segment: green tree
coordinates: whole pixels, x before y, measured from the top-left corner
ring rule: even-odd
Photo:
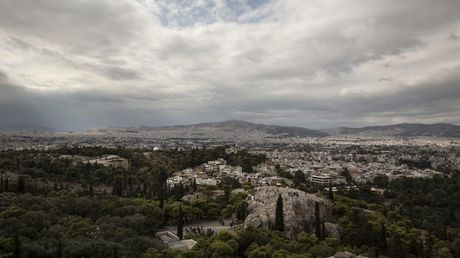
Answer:
[[[450,251],[447,247],[443,247],[439,249],[436,253],[436,257],[439,258],[453,258],[453,256]]]
[[[90,181],[89,186],[89,192],[88,193],[90,197],[93,197],[94,196],[94,192],[93,185],[92,181]]]
[[[298,180],[298,181],[302,183],[306,183],[306,179],[305,175],[302,171],[298,170],[295,173],[294,178]]]
[[[334,195],[332,189],[332,185],[330,182],[328,190],[328,195],[329,201],[330,199],[333,203],[334,199]]]
[[[341,176],[345,177],[347,183],[352,183],[353,181],[353,179],[348,169],[346,168],[345,167],[343,171],[342,169]]]
[[[276,205],[275,216],[275,230],[276,230],[283,232],[284,230],[284,223],[283,204],[283,200],[281,194],[279,194]]]
[[[59,240],[56,250],[56,252],[55,257],[58,258],[62,258],[63,256],[63,245],[62,240]]]
[[[21,258],[22,250],[22,246],[21,242],[19,238],[20,237],[16,235],[14,238],[14,249],[13,258]]]
[[[320,216],[319,203],[317,202],[315,202],[315,236],[319,239],[321,239],[321,227]]]
[[[218,240],[217,240],[213,242],[209,246],[212,253],[211,257],[213,258],[230,257],[234,257],[235,251],[232,247],[231,245],[230,245],[226,242]]]
[[[17,180],[17,187],[16,189],[17,193],[23,193],[25,189],[25,177],[23,176],[19,176]]]
[[[320,240],[325,240],[326,236],[325,221],[324,216],[321,223],[321,224]]]
[[[120,196],[120,198],[123,194],[123,187],[124,183],[123,182],[123,178],[121,177],[117,177],[114,182],[113,184],[112,193],[113,195]]]
[[[165,169],[164,168],[160,168],[158,175],[158,197],[160,201],[160,207],[162,210],[164,206],[164,202],[167,197],[167,187],[166,183],[168,176],[168,175]]]
[[[228,203],[230,198],[231,192],[231,186],[229,185],[225,185],[224,188],[224,199],[226,206]]]
[[[177,227],[177,235],[181,240],[183,237],[183,214],[182,205],[180,205],[179,210],[178,220]]]
[[[380,251],[384,253],[388,252],[387,251],[387,238],[386,227],[384,223],[381,224],[380,237],[380,241],[379,239],[380,244],[379,248],[377,249],[378,253]]]
[[[384,175],[378,175],[374,178],[373,182],[376,186],[382,188],[386,188],[388,186],[389,180],[388,176]]]
[[[244,220],[247,215],[247,209],[248,205],[246,201],[242,201],[237,204],[237,219],[241,221]]]

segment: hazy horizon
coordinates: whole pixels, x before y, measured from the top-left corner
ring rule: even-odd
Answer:
[[[125,128],[148,127],[155,128],[185,126],[203,124],[222,123],[231,121],[248,122],[254,124],[261,124],[271,126],[296,127],[321,131],[325,131],[337,129],[342,128],[362,128],[369,127],[390,126],[402,124],[420,124],[427,125],[444,124],[449,125],[460,126],[460,125],[451,123],[405,123],[405,122],[390,124],[372,124],[357,126],[346,126],[340,125],[332,127],[322,127],[318,128],[314,127],[299,126],[290,124],[275,124],[259,123],[245,120],[229,119],[230,120],[209,121],[205,121],[193,123],[186,124],[182,123],[175,124],[153,125],[143,124],[125,125],[121,125],[111,124],[92,127],[84,128],[73,130],[64,129],[49,127],[37,124],[0,124],[0,131],[7,129],[6,131],[10,131],[23,130],[27,131],[30,130],[48,131],[65,132],[80,132],[96,130],[108,128]]]
[[[404,123],[445,123],[460,124],[460,26],[460,1],[447,0],[375,1],[355,0],[351,1],[327,0],[312,1],[254,0],[225,1],[109,0],[80,1],[36,0],[3,0],[0,6],[0,125],[29,124],[69,131],[84,130],[106,126],[161,126],[223,121],[231,119],[267,124],[321,129],[342,126],[355,127]]]

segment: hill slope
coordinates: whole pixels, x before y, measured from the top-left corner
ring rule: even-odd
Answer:
[[[23,124],[8,124],[4,125],[0,125],[0,131],[8,132],[9,131],[13,132],[14,131],[33,131],[48,132],[52,132],[57,131],[53,128],[39,125]]]
[[[333,135],[348,135],[371,136],[407,136],[411,137],[420,136],[443,137],[460,137],[460,126],[445,123],[429,124],[414,124],[404,123],[400,124],[381,126],[373,126],[358,128],[341,127],[327,131]]]
[[[293,127],[272,125],[258,124],[245,121],[235,120],[227,120],[227,121],[207,123],[161,127],[152,127],[144,126],[123,128],[125,127],[111,127],[98,130],[101,131],[135,132],[176,132],[179,134],[183,132],[193,132],[194,135],[200,135],[205,136],[211,132],[213,133],[217,132],[226,133],[242,133],[261,134],[284,137],[320,137],[327,136],[328,133],[317,130],[313,130],[301,127]]]

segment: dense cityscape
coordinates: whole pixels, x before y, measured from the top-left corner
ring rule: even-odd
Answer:
[[[163,133],[93,131],[87,132],[5,132],[1,134],[0,171],[1,175],[0,188],[3,194],[1,217],[3,253],[15,257],[17,251],[26,257],[113,257],[287,257],[363,257],[456,257],[459,252],[458,206],[452,205],[442,208],[429,198],[447,198],[447,191],[457,191],[460,166],[460,139],[444,137],[408,137],[392,136],[370,137],[343,135],[319,137],[287,137],[256,131],[246,134],[243,129],[234,131],[216,130],[210,138],[203,132],[183,133],[183,127],[180,133],[163,129]],[[441,184],[442,188],[425,191],[426,184]],[[107,207],[112,203],[119,203],[117,210]],[[413,194],[420,194],[421,201],[415,201]],[[364,228],[355,222],[371,224]],[[11,218],[22,222],[11,224]],[[58,226],[61,230],[50,235]],[[453,195],[453,203],[460,201]],[[238,139],[230,140],[237,133]],[[37,203],[29,207],[28,202]],[[446,188],[451,183],[454,188]]]

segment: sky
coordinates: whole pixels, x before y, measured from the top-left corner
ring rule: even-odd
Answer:
[[[260,123],[299,126],[318,129],[340,126],[360,126],[402,123],[460,123],[460,0],[194,0],[0,0],[0,125],[23,124],[46,126],[62,130],[83,130],[111,125],[124,126],[150,125],[158,126],[237,119]]]

